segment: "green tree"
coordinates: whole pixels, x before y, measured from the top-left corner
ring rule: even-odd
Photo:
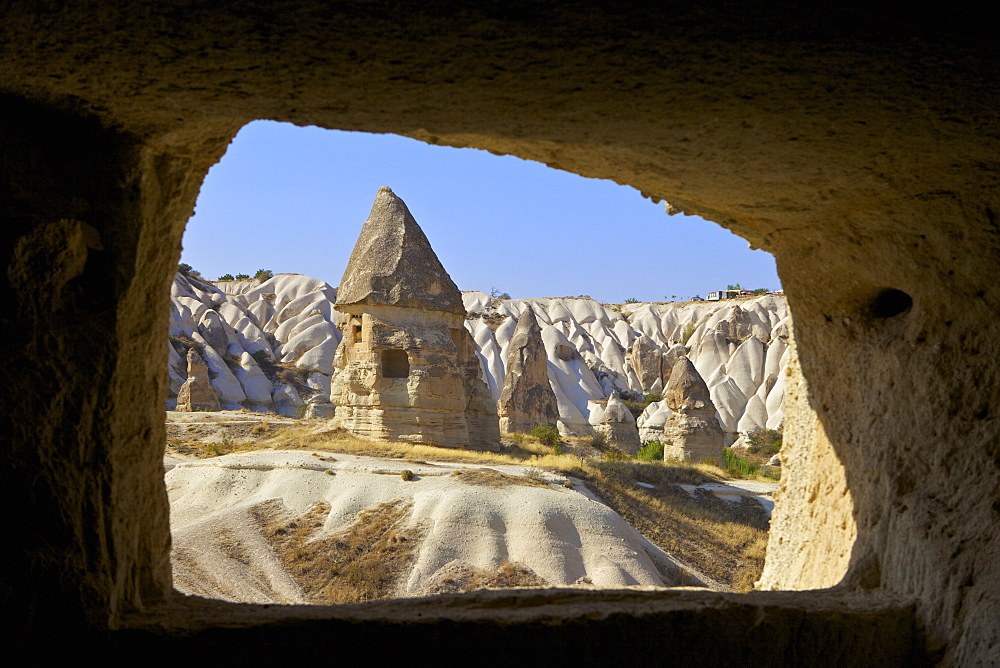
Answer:
[[[234,276],[228,273],[223,275],[218,278],[218,281],[230,281],[234,280]]]
[[[267,280],[273,277],[273,272],[268,269],[258,269],[254,277],[254,278],[258,280],[263,281]]]
[[[177,269],[178,272],[187,277],[198,279],[202,279],[202,276],[200,272],[196,270],[190,265],[186,263],[179,263]]]

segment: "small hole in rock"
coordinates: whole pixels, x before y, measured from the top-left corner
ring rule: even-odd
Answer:
[[[913,302],[911,297],[906,293],[897,289],[884,289],[871,301],[871,312],[873,317],[880,319],[885,319],[893,317],[902,313],[910,309]]]

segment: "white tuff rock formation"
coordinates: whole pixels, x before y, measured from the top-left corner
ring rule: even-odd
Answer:
[[[510,345],[521,314],[530,309],[538,324],[546,354],[546,371],[558,408],[558,425],[563,434],[592,434],[591,406],[621,392],[640,394],[661,392],[678,357],[687,355],[706,382],[727,442],[757,428],[781,428],[790,324],[785,298],[771,295],[737,301],[623,305],[611,308],[589,299],[571,298],[499,300],[481,292],[464,292],[462,298],[469,317],[464,320],[493,400],[500,401],[508,370]],[[298,275],[279,275],[262,283],[255,280],[206,283],[177,274],[172,295],[169,409],[175,407],[176,395],[187,376],[185,353],[192,343],[214,341],[219,350],[209,345],[218,376],[211,381],[224,405],[296,414],[306,402],[310,413],[329,414],[333,358],[341,337],[334,305],[338,291],[320,280]],[[671,409],[662,401],[650,405],[636,423],[642,440],[660,440]],[[263,400],[267,388],[249,367],[262,357],[292,368],[268,379],[272,384],[270,403]]]
[[[541,330],[531,310],[526,308],[518,320],[507,351],[507,370],[498,406],[500,421],[500,429],[502,433],[518,432],[527,433],[537,424],[555,425],[560,419],[558,402],[549,382],[547,357],[541,334]]]
[[[688,358],[682,357],[675,364],[664,394],[664,399],[671,413],[664,423],[663,432],[664,458],[700,462],[708,460],[714,463],[723,464],[724,439],[707,386],[695,367]]]

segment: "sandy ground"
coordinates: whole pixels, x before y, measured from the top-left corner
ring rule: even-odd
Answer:
[[[529,570],[549,585],[606,587],[641,586],[660,587],[694,583],[681,576],[676,563],[590,493],[581,482],[521,466],[418,462],[298,450],[249,452],[196,460],[177,455],[167,463],[166,483],[170,499],[175,587],[182,592],[235,601],[263,603],[305,603],[302,590],[276,557],[255,519],[263,506],[273,509],[276,503],[293,515],[302,515],[319,503],[329,506],[320,531],[329,536],[348,528],[361,512],[388,502],[400,502],[409,508],[405,521],[423,536],[396,594],[411,597],[435,591],[430,585],[451,572],[464,569],[492,571],[511,561]],[[413,472],[412,481],[403,480],[404,469]]]

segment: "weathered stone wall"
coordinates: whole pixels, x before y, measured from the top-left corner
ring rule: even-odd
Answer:
[[[386,306],[339,306],[346,314],[344,335],[335,355],[334,366],[337,372],[331,385],[331,399],[337,407],[334,423],[363,438],[465,448],[496,449],[499,441],[496,410],[481,374],[468,332],[464,329],[462,316],[449,312]],[[387,350],[404,351],[408,359],[409,372],[406,377],[386,377],[383,372],[383,352]],[[355,341],[352,329],[359,319],[362,324],[362,341]],[[491,411],[493,427],[491,431],[485,423]]]
[[[18,356],[2,367],[3,492],[18,541],[3,554],[2,599],[17,613],[14,634],[115,628],[127,612],[163,599],[169,586],[166,504],[161,479],[168,287],[200,181],[240,125],[253,118],[402,134],[432,142],[514,154],[584,175],[613,179],[722,224],[775,255],[794,318],[801,376],[789,378],[801,394],[791,446],[792,476],[779,503],[765,584],[795,589],[836,582],[855,526],[857,534],[840,587],[899,602],[864,619],[887,634],[863,641],[850,614],[834,613],[833,593],[781,594],[745,614],[720,612],[707,597],[678,599],[671,625],[688,618],[701,657],[725,655],[716,639],[743,619],[775,630],[783,620],[810,633],[765,636],[770,659],[887,663],[914,659],[889,650],[884,638],[914,643],[914,627],[889,621],[911,609],[934,657],[956,664],[998,661],[996,622],[1000,599],[1000,445],[995,390],[1000,384],[997,262],[1000,252],[995,41],[982,17],[932,7],[837,4],[817,11],[796,3],[733,3],[715,11],[690,3],[639,10],[537,3],[482,6],[302,3],[250,1],[227,7],[163,2],[114,5],[79,0],[60,6],[28,0],[5,3],[0,18],[2,115],[0,201],[5,329]],[[528,652],[550,648],[548,618],[565,619],[587,607],[560,597],[551,614],[517,617],[493,602],[477,636]],[[586,616],[584,647],[612,648],[624,629],[646,628],[639,596],[616,603],[627,615]],[[316,626],[286,622],[270,631],[275,644]],[[328,623],[335,636],[383,627],[377,622]],[[835,556],[809,562],[810,542],[829,545]],[[170,647],[219,642],[210,631]],[[406,616],[410,603],[371,615]],[[198,625],[180,614],[168,626]]]

